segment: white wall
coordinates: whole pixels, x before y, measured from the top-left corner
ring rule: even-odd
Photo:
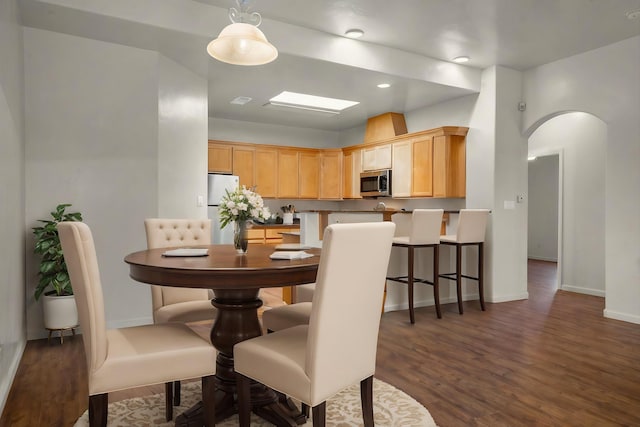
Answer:
[[[2,256],[0,260],[0,319],[0,414],[2,412],[26,342],[26,324],[24,312],[24,255],[25,251],[24,236],[24,139],[23,126],[24,122],[23,107],[23,44],[17,1],[0,1],[0,239],[3,243]]]
[[[590,113],[602,119],[607,125],[607,137],[605,163],[605,283],[606,295],[604,316],[640,324],[640,321],[640,235],[640,131],[640,45],[640,35],[605,47],[554,62],[528,71],[525,75],[524,93],[528,108],[524,115],[523,129],[529,134],[550,117],[559,113],[569,111],[581,111]]]
[[[558,220],[559,211],[558,207],[559,187],[559,154],[539,156],[533,161],[528,162],[528,258],[531,259],[558,262]]]
[[[159,61],[158,106],[158,179],[157,184],[158,216],[168,218],[207,218],[207,129],[208,125],[207,84],[205,79],[196,75],[170,59],[160,56]],[[202,196],[203,206],[198,206],[198,196]]]
[[[122,260],[126,254],[146,247],[143,218],[157,215],[158,205],[158,55],[154,52],[25,27],[24,32],[25,43],[26,171],[26,222],[27,232],[41,218],[46,218],[58,203],[71,203],[73,210],[80,211],[93,232],[101,270],[108,326],[112,327],[147,322],[150,318],[150,292],[147,285],[134,282],[128,276],[128,267]],[[41,321],[41,304],[34,301],[33,295],[38,259],[32,255],[33,237],[27,236],[27,282],[26,286],[28,337],[32,339],[45,336]]]
[[[503,67],[496,67],[496,110],[494,160],[494,206],[490,215],[488,263],[492,271],[487,293],[493,302],[497,302],[528,298],[527,285],[527,203],[515,203],[517,195],[525,195],[527,190],[527,141],[520,131],[522,114],[518,109],[518,104],[522,99],[522,73]],[[514,203],[515,208],[506,207],[508,203]]]
[[[534,155],[554,150],[563,152],[563,210],[561,280],[561,289],[604,296],[605,286],[605,229],[605,166],[607,127],[603,121],[592,115],[585,113],[569,113],[552,118],[540,126],[529,138],[529,152]]]
[[[247,142],[261,144],[292,146],[318,148],[331,148],[340,147],[339,132],[310,129],[241,121],[216,118],[209,117],[208,134],[209,139],[239,142]]]

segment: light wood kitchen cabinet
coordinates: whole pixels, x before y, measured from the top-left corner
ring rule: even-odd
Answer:
[[[362,170],[367,171],[385,169],[390,169],[392,166],[392,144],[384,144],[363,149],[362,162]]]
[[[254,225],[253,227],[247,230],[247,235],[249,244],[276,244],[283,243],[284,239],[282,233],[299,232],[300,230],[299,226],[291,227],[279,225],[272,226]]]
[[[336,149],[316,149],[218,141],[209,141],[209,172],[239,174],[241,185],[254,186],[263,197],[293,199],[301,198],[323,200],[360,199],[360,172],[392,168],[392,197],[424,197],[457,198],[465,197],[466,177],[465,139],[468,131],[466,127],[447,126],[413,133],[394,136],[387,139]],[[382,115],[378,120],[393,121],[394,115]],[[376,131],[379,138],[387,135]]]
[[[433,197],[462,198],[466,196],[466,167],[465,136],[459,135],[447,134],[433,137]]]
[[[295,176],[297,175],[299,180],[299,186],[298,197],[305,199],[316,199],[319,197],[320,181],[320,154],[316,151],[300,151],[298,154],[299,165],[298,163],[298,170]]]
[[[277,153],[277,149],[271,148],[264,148],[256,147],[255,154],[255,180],[256,190],[262,197],[273,198],[277,197],[277,193],[278,165],[277,161],[278,157]]]
[[[232,153],[233,145],[210,142],[208,144],[208,172],[213,173],[231,174],[233,170],[232,165]]]
[[[401,197],[410,197],[412,192],[412,140],[405,140],[405,141],[394,143],[392,147],[392,197],[398,198]]]
[[[433,148],[431,136],[423,136],[415,139],[412,144],[411,181],[411,195],[415,197],[428,197],[433,196]]]
[[[342,198],[342,188],[343,184],[342,175],[343,166],[342,165],[343,159],[342,150],[335,150],[331,151],[327,150],[322,150],[320,154],[320,199],[338,199]]]
[[[343,157],[343,192],[342,197],[345,199],[356,199],[361,198],[360,193],[360,178],[362,159],[362,152],[359,148],[354,150],[345,150]]]
[[[239,185],[249,188],[253,187],[255,184],[255,151],[253,147],[240,146],[240,147],[233,147],[233,174],[239,176]]]
[[[299,162],[298,151],[293,149],[278,149],[278,165],[277,198],[298,198],[299,182],[298,176]]]

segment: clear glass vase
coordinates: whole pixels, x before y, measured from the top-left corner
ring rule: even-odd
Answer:
[[[250,226],[250,221],[234,221],[234,246],[238,254],[246,254],[248,247],[248,240],[247,231]]]

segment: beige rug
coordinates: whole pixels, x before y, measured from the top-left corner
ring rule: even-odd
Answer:
[[[408,395],[394,387],[379,380],[374,380],[374,417],[375,425],[381,427],[407,427],[411,426],[420,427],[436,427],[435,422],[427,410],[420,404]],[[133,398],[109,404],[108,427],[174,426],[173,422],[166,423],[164,417],[164,394],[157,394],[149,396]],[[327,402],[327,425],[344,427],[351,426],[362,426],[362,421],[359,386],[357,384],[340,393]],[[183,383],[182,390],[182,406],[174,408],[174,414],[178,415],[201,399],[200,381]],[[238,419],[236,415],[216,425],[224,427],[238,426]],[[74,427],[88,427],[88,411],[78,419]],[[251,426],[270,426],[271,424],[252,415]],[[312,423],[310,419],[304,426],[312,427]]]

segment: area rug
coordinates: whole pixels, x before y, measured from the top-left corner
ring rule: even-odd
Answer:
[[[427,409],[405,393],[382,381],[374,379],[374,421],[376,426],[385,427],[437,427]],[[164,394],[156,394],[151,396],[133,398],[109,404],[108,413],[108,427],[174,426],[173,422],[166,423],[164,416]],[[359,385],[357,384],[338,394],[327,402],[327,425],[344,427],[351,426],[363,426],[362,418]],[[174,408],[174,414],[178,415],[201,399],[200,381],[182,383],[182,406]],[[216,426],[225,427],[238,426],[238,419],[236,414]],[[75,423],[74,427],[89,427],[87,411]],[[251,425],[264,427],[272,425],[252,414]],[[304,426],[311,427],[313,421],[309,420]]]

